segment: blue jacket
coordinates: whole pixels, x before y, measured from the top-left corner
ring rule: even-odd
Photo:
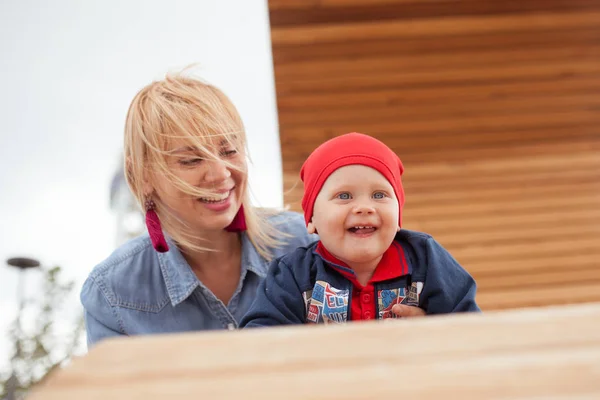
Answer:
[[[119,335],[132,335],[237,328],[238,322],[251,305],[260,282],[265,278],[269,264],[256,250],[246,234],[242,234],[242,260],[240,282],[231,300],[225,305],[207,288],[198,279],[174,243],[169,242],[170,250],[165,253],[156,253],[147,235],[131,240],[119,248],[107,259],[94,268],[85,282],[81,292],[81,301],[84,307],[88,346],[108,337]],[[290,236],[281,239],[287,243],[279,248],[273,249],[274,255],[278,257],[292,251],[299,246],[305,246],[318,238],[307,233],[303,216],[297,213],[284,212],[271,218],[270,222],[280,231]]]
[[[342,322],[351,320],[350,315],[353,285],[350,280],[343,276],[338,270],[352,271],[339,265],[332,267],[315,251],[318,241],[309,246],[299,248],[287,255],[273,261],[266,278],[259,287],[256,299],[240,323],[240,327],[251,327],[314,322]],[[436,314],[473,311],[480,311],[475,299],[476,285],[474,280],[443,247],[428,234],[406,230],[401,230],[396,236],[395,240],[403,250],[409,272],[397,278],[376,283],[372,301],[375,301],[376,319],[382,319],[391,316],[391,306],[397,303],[420,306],[428,314]]]

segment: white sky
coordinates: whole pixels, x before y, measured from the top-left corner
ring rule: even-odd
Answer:
[[[107,0],[100,2],[73,0],[2,0],[0,4],[0,74],[2,81],[0,93],[0,219],[2,226],[0,235],[0,367],[8,355],[5,327],[15,314],[17,274],[3,263],[8,257],[23,256],[36,257],[46,265],[61,265],[67,278],[76,280],[77,288],[73,301],[77,303],[80,286],[92,267],[111,253],[115,241],[115,218],[109,207],[109,186],[120,157],[124,119],[130,100],[141,87],[167,72],[198,62],[200,76],[223,89],[232,99],[241,113],[248,132],[252,157],[251,180],[259,205],[282,206],[281,169],[267,7],[267,0]],[[33,271],[26,292],[33,295],[38,288]]]

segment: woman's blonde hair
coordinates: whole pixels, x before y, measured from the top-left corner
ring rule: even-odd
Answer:
[[[171,140],[182,140],[207,158],[221,160],[230,168],[240,170],[240,166],[223,160],[219,152],[223,142],[234,148],[243,156],[247,156],[247,145],[244,127],[240,116],[230,99],[219,89],[196,78],[189,77],[181,73],[169,74],[162,80],[153,82],[139,91],[132,101],[126,117],[124,143],[125,172],[127,183],[142,209],[149,193],[144,192],[146,184],[157,174],[164,176],[183,193],[197,197],[209,197],[212,193],[189,184],[177,176],[170,170],[167,157],[173,154],[169,151]],[[244,210],[248,236],[261,256],[268,260],[272,259],[272,249],[283,244],[278,238],[285,236],[268,222],[268,217],[278,211],[253,208],[250,204],[247,183],[242,190]],[[169,210],[159,198],[152,197],[163,229],[181,248],[207,252],[214,250],[198,244],[204,240],[182,220]]]

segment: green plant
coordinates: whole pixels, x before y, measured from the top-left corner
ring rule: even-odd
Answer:
[[[0,399],[22,399],[30,389],[42,381],[53,371],[66,363],[82,347],[83,316],[79,312],[74,320],[65,309],[74,286],[74,282],[61,282],[61,267],[42,268],[43,278],[42,290],[36,298],[28,299],[21,304],[16,318],[9,330],[9,338],[13,345],[14,350],[10,362],[10,370],[0,374]]]

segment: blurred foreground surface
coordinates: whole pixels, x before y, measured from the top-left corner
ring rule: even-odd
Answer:
[[[338,326],[302,326],[241,331],[114,339],[101,343],[88,354],[52,377],[29,398],[33,400],[106,399],[236,399],[362,399],[383,396],[415,396],[420,399],[458,398],[465,399],[511,398],[528,399],[551,398],[555,399],[600,398],[600,303],[592,304],[492,312],[485,314],[455,315],[378,323],[355,323]]]

